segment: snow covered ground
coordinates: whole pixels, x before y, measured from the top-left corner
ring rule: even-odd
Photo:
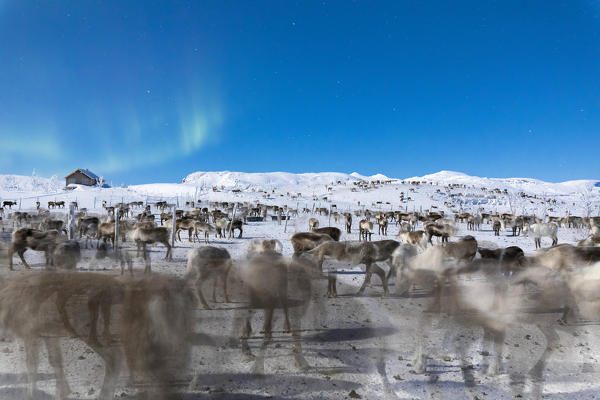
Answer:
[[[303,347],[312,369],[303,373],[295,367],[290,352],[289,336],[281,331],[281,318],[276,314],[274,345],[268,350],[265,377],[259,379],[251,374],[252,363],[243,359],[240,350],[226,345],[226,335],[231,329],[231,317],[240,303],[217,303],[214,310],[198,310],[198,330],[210,340],[195,348],[190,376],[198,375],[188,398],[301,398],[305,399],[348,398],[352,390],[364,399],[461,398],[512,398],[507,372],[491,378],[478,372],[486,357],[481,347],[479,330],[464,328],[442,318],[429,334],[431,358],[426,375],[412,373],[411,360],[417,335],[416,316],[424,309],[419,298],[395,297],[381,298],[382,289],[377,280],[364,296],[354,295],[365,275],[350,274],[339,277],[338,299],[326,299],[326,279],[318,280],[315,286],[315,301],[303,323]],[[196,172],[185,177],[181,183],[158,183],[103,189],[80,186],[66,192],[57,179],[0,175],[0,200],[18,201],[12,210],[33,211],[38,200],[44,208],[47,201],[76,201],[90,213],[105,214],[101,206],[103,199],[109,204],[141,200],[150,204],[162,199],[185,208],[185,201],[196,200],[205,206],[212,201],[260,203],[302,208],[324,207],[341,212],[366,208],[373,211],[422,210],[508,212],[539,216],[600,215],[600,181],[577,181],[550,183],[524,178],[499,179],[472,177],[456,172],[443,171],[436,174],[405,179],[337,173],[296,174],[280,173]],[[544,398],[594,398],[600,389],[600,325],[591,322],[575,328],[576,335],[560,333],[560,346],[551,358],[546,372]],[[316,215],[300,213],[285,225],[271,221],[247,223],[242,239],[212,239],[211,244],[226,248],[234,259],[244,259],[248,242],[254,238],[277,238],[283,243],[286,256],[293,252],[288,237],[293,233],[308,230],[308,219]],[[76,340],[65,340],[63,344],[69,380],[76,394],[72,398],[95,398],[102,376],[100,361]],[[0,343],[0,399],[21,399],[25,384],[24,349],[16,342]],[[506,338],[505,369],[515,375],[514,366],[525,371],[540,352],[543,339],[534,325],[523,324]],[[533,239],[504,232],[497,238],[487,224],[478,232],[466,231],[466,224],[458,224],[458,237],[473,233],[481,245],[503,247],[516,244],[530,254],[534,252]],[[184,234],[176,245],[173,262],[163,262],[164,248],[159,245],[152,249],[152,271],[183,275],[187,252],[200,243],[190,243]],[[460,341],[466,341],[476,378],[474,386],[465,384],[458,351]],[[40,398],[51,398],[55,381],[45,360],[41,369]],[[560,227],[558,243],[574,243],[588,236],[587,229],[572,229]],[[79,268],[109,270],[113,267],[107,262],[94,262],[92,250],[86,250]],[[43,255],[29,250],[25,255],[34,268],[43,268]],[[128,385],[124,375],[116,396],[133,396],[136,390]],[[326,216],[317,216],[321,226],[343,226]],[[358,240],[356,219],[351,234],[343,233],[341,240]],[[395,237],[399,229],[392,223],[386,237],[374,235],[373,240]],[[137,274],[142,272],[143,262],[137,258],[134,265]],[[15,256],[16,274],[26,273]],[[5,209],[5,228],[11,229],[12,222],[6,218],[10,210]],[[355,183],[380,181],[363,189]],[[252,342],[253,347],[259,345],[260,334]]]

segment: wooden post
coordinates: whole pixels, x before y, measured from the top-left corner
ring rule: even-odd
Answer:
[[[19,201],[19,210],[21,210],[21,206],[22,198],[20,198]]]
[[[68,236],[70,240],[76,239],[75,238],[75,209],[74,204],[71,203],[69,207],[69,225]]]
[[[289,209],[288,210],[285,221],[284,229],[284,233],[288,232],[287,231],[287,226],[290,214]]]
[[[118,248],[119,224],[119,216],[120,208],[116,208],[115,211],[115,227],[114,246],[114,250],[116,253]]]
[[[331,214],[332,208],[330,203],[329,214],[328,226],[331,226]]]
[[[175,243],[176,225],[176,209],[177,209],[175,205],[173,205],[172,222],[171,242],[171,246],[174,247],[175,247]]]

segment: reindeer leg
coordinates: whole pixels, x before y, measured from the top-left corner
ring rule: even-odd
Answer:
[[[44,340],[48,355],[49,364],[52,366],[56,379],[56,394],[55,396],[57,400],[62,400],[67,398],[71,392],[71,390],[66,379],[63,367],[63,363],[59,340],[58,338],[45,337]]]
[[[221,275],[223,283],[223,288],[225,300],[226,304],[230,302],[228,295],[227,288],[227,284],[229,268]]]
[[[31,269],[31,268],[24,258],[24,254],[26,250],[27,249],[21,249],[17,251],[18,256],[19,256],[22,261],[24,265],[27,269]],[[12,257],[11,258],[12,260]]]
[[[172,261],[172,249],[171,245],[167,242],[164,243],[167,248],[167,253],[165,259],[169,261]]]
[[[330,271],[328,274],[328,285],[327,296],[330,297],[337,297],[336,285],[337,283],[337,275],[334,271]]]
[[[541,399],[542,397],[544,382],[543,376],[547,358],[548,358],[553,350],[559,344],[559,337],[555,330],[555,328],[551,326],[537,326],[545,336],[547,341],[547,345],[542,355],[530,372],[530,374],[532,381],[532,387],[530,393],[530,399]]]
[[[195,284],[196,288],[196,292],[198,296],[200,302],[203,306],[206,309],[210,309],[210,307],[206,301],[203,295],[202,289],[201,288],[201,284],[203,280],[203,276],[198,275],[198,277]]]
[[[266,349],[268,345],[272,339],[272,322],[274,309],[271,307],[264,310],[264,338],[260,349],[259,354],[256,359],[254,364],[253,373],[257,375],[264,375],[264,365]]]
[[[32,400],[35,399],[35,393],[37,390],[37,373],[39,362],[39,344],[37,338],[25,338],[24,342],[28,382],[28,387],[27,396],[28,400]]]
[[[306,371],[310,369],[310,366],[304,357],[302,353],[301,334],[301,319],[298,315],[297,318],[293,318],[293,324],[294,324],[292,332],[293,344],[292,352],[294,356],[295,362],[297,367],[303,371]]]
[[[252,360],[254,357],[252,353],[248,344],[248,339],[252,332],[251,321],[253,314],[253,310],[250,308],[248,308],[244,325],[243,331],[241,337],[241,342],[242,352],[247,360]]]
[[[387,282],[385,271],[380,267],[376,264],[372,264],[371,268],[374,273],[378,275],[382,283],[384,291],[384,295],[382,296],[386,296],[389,294],[388,285],[388,280]]]
[[[367,263],[365,273],[365,279],[361,287],[358,292],[359,296],[360,295],[363,293],[367,286],[370,282],[372,273],[371,268],[371,264],[369,263]]]
[[[212,300],[215,304],[217,302],[216,297],[216,291],[218,280],[218,274],[215,273],[213,276],[213,287]]]
[[[143,253],[145,264],[145,268],[144,273],[151,273],[151,262],[149,252],[147,248],[147,244],[145,242],[143,245]]]

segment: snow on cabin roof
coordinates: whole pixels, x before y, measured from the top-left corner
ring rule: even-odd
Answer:
[[[94,179],[99,180],[99,177],[95,174],[87,169],[78,169],[74,171],[66,176],[65,178],[67,178],[72,175],[78,172],[80,172],[85,175],[91,179]]]

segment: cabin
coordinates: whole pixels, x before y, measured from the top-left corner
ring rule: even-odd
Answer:
[[[78,169],[65,177],[67,186],[70,184],[78,184],[83,185],[92,186],[96,185],[100,183],[100,179],[98,176],[87,169]]]

